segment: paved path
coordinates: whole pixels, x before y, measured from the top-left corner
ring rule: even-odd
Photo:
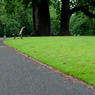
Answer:
[[[49,69],[49,68],[45,66],[40,64],[40,63],[35,61],[32,59],[28,58],[21,54],[15,51],[11,48],[5,46],[2,42],[3,39],[0,38],[0,95],[95,95],[92,90],[87,90],[87,86],[83,86],[85,85],[82,83],[77,82],[75,83],[71,80],[64,77],[60,74],[59,73],[54,71],[53,69]]]

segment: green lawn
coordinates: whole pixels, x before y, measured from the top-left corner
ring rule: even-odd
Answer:
[[[13,38],[7,39],[4,42],[9,45],[26,54],[33,57],[34,58],[59,70],[69,74],[91,84],[95,86],[95,38],[94,36],[90,36],[82,37],[81,36],[77,37],[73,36],[74,37],[26,37],[23,39],[17,38],[14,40]]]

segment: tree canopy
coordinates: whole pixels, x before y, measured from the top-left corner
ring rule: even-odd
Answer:
[[[33,8],[33,10],[31,9],[31,17],[33,17],[33,28],[32,34],[34,34],[36,36],[47,36],[51,34],[52,34],[51,31],[55,31],[57,32],[53,34],[57,34],[62,36],[63,35],[67,35],[67,36],[72,34],[71,32],[70,34],[69,27],[70,23],[71,25],[70,20],[71,16],[76,15],[74,14],[80,15],[82,11],[86,16],[87,16],[91,18],[94,18],[95,16],[95,0],[2,0],[4,3],[4,5],[7,11],[7,13],[13,14],[14,13],[19,15],[18,10],[19,8],[19,13],[22,6],[22,9],[26,9]],[[56,11],[55,15],[54,15],[51,13],[52,9]],[[88,20],[83,18],[80,20],[85,19],[82,21],[86,20],[84,21],[90,21]],[[18,20],[22,21],[23,19],[21,18]],[[27,14],[22,14],[21,12],[21,15],[25,15]],[[27,15],[25,19],[27,20]],[[95,19],[91,20],[93,22],[94,20]],[[77,19],[75,18],[73,17],[73,19]],[[75,21],[73,20],[72,20],[73,22]],[[32,26],[28,26],[31,27],[32,27]],[[59,28],[60,25],[60,30]],[[50,6],[52,7],[49,7]],[[78,24],[78,21],[77,22]],[[23,23],[22,24],[23,26]]]

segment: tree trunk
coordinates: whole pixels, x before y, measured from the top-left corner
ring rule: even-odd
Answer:
[[[69,29],[69,25],[70,15],[69,10],[70,12],[69,5],[69,0],[62,0],[62,7],[61,18],[61,22],[60,31],[58,35],[63,36],[69,36],[70,34]]]
[[[50,16],[49,11],[48,0],[41,0],[41,1],[38,5],[34,6],[33,7],[33,18],[34,30],[32,34],[32,35],[37,36],[49,36],[50,34]]]

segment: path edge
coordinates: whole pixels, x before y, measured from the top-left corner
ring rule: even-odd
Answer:
[[[4,42],[5,39],[3,39],[2,42],[5,46],[10,48],[19,53],[20,54],[21,54],[27,58],[31,59],[31,60],[36,62],[42,65],[43,66],[44,66],[50,69],[51,70],[52,70],[56,73],[60,74],[63,78],[67,79],[72,80],[73,83],[79,83],[86,87],[87,90],[92,90],[91,93],[92,91],[94,95],[95,93],[95,86],[92,85],[86,82],[84,82],[84,81],[77,78],[68,74],[58,70],[40,61],[26,54],[25,54],[18,50],[10,46],[5,43]]]

